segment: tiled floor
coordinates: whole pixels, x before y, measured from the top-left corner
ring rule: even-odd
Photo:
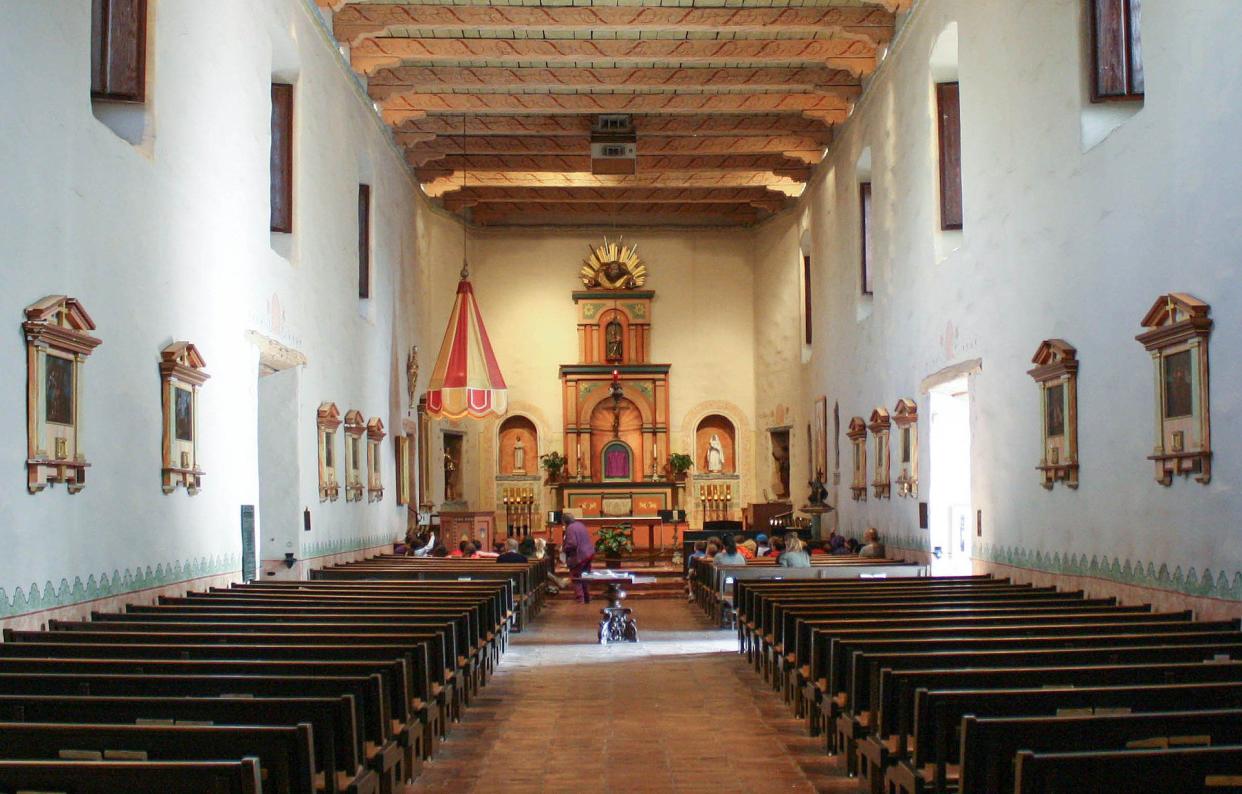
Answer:
[[[516,636],[496,673],[415,784],[414,792],[799,792],[856,790],[856,783],[845,778],[779,700],[737,653],[734,633],[712,629],[696,609],[680,600],[634,601],[642,642],[603,647],[595,643],[599,604],[577,605],[561,597],[538,618],[534,627]]]

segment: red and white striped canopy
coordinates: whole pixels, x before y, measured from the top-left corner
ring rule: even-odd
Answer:
[[[427,415],[434,418],[459,419],[467,417],[482,419],[490,414],[503,415],[507,412],[507,388],[488,337],[470,281],[463,277],[459,284],[446,331],[431,378],[426,398]]]

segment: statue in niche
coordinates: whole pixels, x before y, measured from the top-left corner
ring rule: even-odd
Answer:
[[[615,317],[606,325],[605,344],[606,360],[611,363],[620,363],[623,359],[623,330],[622,325]]]
[[[522,440],[519,436],[515,441],[513,449],[513,472],[516,474],[525,474],[525,448]]]
[[[454,501],[458,498],[454,476],[456,469],[456,464],[450,452],[446,450],[443,455],[444,479],[445,501]]]
[[[706,456],[706,467],[708,472],[715,474],[722,473],[724,469],[724,455],[722,445],[719,437],[717,433],[713,433],[710,438],[708,445]]]
[[[411,346],[407,359],[406,367],[407,371],[407,391],[410,411],[416,410],[417,406],[416,394],[417,388],[417,380],[419,371],[418,350],[418,345]]]
[[[814,507],[828,507],[828,491],[825,484],[825,474],[822,469],[818,469],[815,476],[808,484],[810,487],[810,493],[808,498],[809,506]]]

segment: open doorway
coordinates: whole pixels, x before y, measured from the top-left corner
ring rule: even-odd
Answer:
[[[969,382],[965,376],[931,388],[929,524],[933,562],[933,573],[937,575],[958,575],[970,573],[973,544],[971,529],[971,453]]]
[[[299,489],[298,404],[301,368],[293,367],[281,370],[260,364],[258,383],[258,420],[257,447],[259,488],[258,527],[260,540],[258,547],[264,576],[289,577],[297,575],[286,562],[286,554],[295,560],[300,557],[299,538],[301,509]]]

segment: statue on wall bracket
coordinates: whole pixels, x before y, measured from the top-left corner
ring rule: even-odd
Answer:
[[[1075,348],[1063,339],[1049,339],[1042,342],[1031,360],[1036,366],[1027,372],[1039,385],[1041,397],[1041,462],[1036,468],[1041,472],[1042,487],[1050,491],[1058,481],[1075,490],[1079,483],[1077,387],[1078,361]]]
[[[646,280],[646,267],[637,253],[637,245],[624,245],[619,238],[616,242],[610,242],[606,237],[600,246],[590,248],[590,255],[585,259],[580,276],[586,289],[625,290],[638,289],[644,285]]]

